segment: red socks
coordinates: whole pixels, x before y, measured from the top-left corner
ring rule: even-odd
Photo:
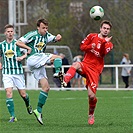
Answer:
[[[76,69],[74,67],[70,67],[68,71],[67,72],[64,77],[64,81],[67,83],[70,82],[70,81],[74,76],[76,72]]]
[[[96,106],[97,100],[96,96],[93,100],[89,99],[89,115],[93,115],[94,113],[95,108]]]

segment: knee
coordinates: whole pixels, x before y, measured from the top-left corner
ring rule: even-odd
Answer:
[[[50,87],[47,79],[45,78],[43,78],[39,80],[40,86],[41,84],[42,91],[47,92],[50,90]]]
[[[80,67],[80,63],[78,62],[74,62],[72,65],[72,67],[76,68],[74,69],[79,69]]]
[[[6,89],[6,97],[8,98],[12,98],[13,96],[13,94],[12,89]]]
[[[95,99],[96,95],[95,97],[95,94],[90,94],[89,93],[88,98],[91,100]]]
[[[11,92],[6,92],[6,97],[8,98],[12,98],[13,97],[13,93]]]

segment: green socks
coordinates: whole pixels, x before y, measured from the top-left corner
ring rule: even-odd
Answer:
[[[14,108],[14,103],[12,98],[7,98],[6,100],[6,104],[9,112],[11,116],[15,117]]]
[[[54,61],[55,72],[57,73],[61,71],[60,70],[62,65],[62,59],[58,58],[57,57]]]
[[[42,108],[45,103],[48,96],[48,93],[44,92],[45,91],[40,91],[39,99],[38,100],[37,110],[40,114],[42,112]]]

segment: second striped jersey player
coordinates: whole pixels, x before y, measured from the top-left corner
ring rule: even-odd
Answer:
[[[2,57],[2,62],[0,62],[0,69],[2,69],[3,78],[2,78],[4,86],[6,93],[6,103],[10,116],[11,116],[9,122],[13,122],[17,121],[16,115],[15,114],[13,96],[13,91],[14,85],[18,90],[20,95],[24,101],[27,108],[28,113],[31,114],[32,114],[32,108],[29,101],[29,95],[26,93],[25,88],[25,83],[24,74],[21,61],[25,58],[27,57],[27,52],[23,49],[19,50],[21,49],[16,45],[17,40],[14,39],[14,28],[12,25],[8,24],[5,27],[5,33],[6,39],[2,42],[0,44],[0,57]],[[24,52],[24,54],[21,53]]]

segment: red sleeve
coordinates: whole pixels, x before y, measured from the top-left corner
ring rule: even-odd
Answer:
[[[104,56],[110,52],[113,48],[113,44],[110,42],[106,42],[105,38],[104,41],[101,43],[103,43],[102,46],[101,51],[102,49],[102,55]]]
[[[108,42],[107,44],[106,42],[104,54],[106,55],[107,54],[113,49],[113,44],[110,42]]]
[[[87,37],[82,41],[80,45],[80,49],[83,51],[87,51],[92,49],[91,39],[92,37],[90,33],[88,36],[87,34]]]

